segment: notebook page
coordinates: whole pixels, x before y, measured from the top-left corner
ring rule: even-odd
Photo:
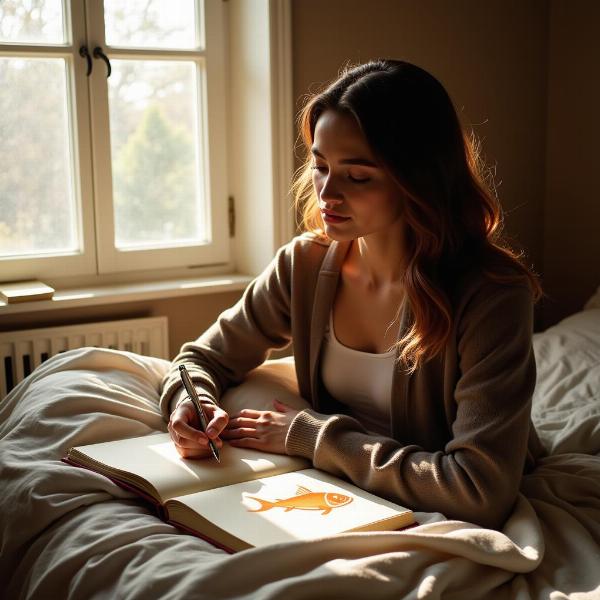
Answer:
[[[225,443],[220,452],[220,464],[212,458],[198,459],[184,459],[179,456],[168,433],[164,433],[78,447],[74,449],[98,464],[108,466],[111,471],[103,473],[118,477],[123,474],[131,473],[151,484],[158,493],[161,501],[177,496],[265,476],[303,468],[307,466],[307,462],[298,458],[232,447]],[[136,477],[129,477],[129,481],[136,484]]]
[[[414,520],[410,510],[368,493],[353,485],[315,469],[306,469],[269,478],[261,478],[175,499],[168,504],[169,515],[176,521],[185,514],[186,520],[183,524],[194,529],[193,517],[190,511],[171,510],[172,503],[179,502],[201,515],[203,519],[196,522],[197,528],[200,532],[204,518],[253,547],[299,539],[311,539],[357,529],[378,530],[391,530],[408,525]]]

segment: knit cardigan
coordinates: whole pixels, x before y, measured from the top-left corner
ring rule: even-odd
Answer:
[[[177,366],[185,362],[196,385],[218,402],[225,389],[241,382],[246,374],[266,360],[270,350],[292,345],[300,394],[313,406],[294,417],[286,439],[286,453],[307,458],[318,468],[349,480],[364,489],[418,511],[440,512],[450,519],[466,520],[485,527],[499,528],[516,500],[522,475],[544,451],[531,422],[531,402],[536,376],[532,339],[532,295],[527,285],[500,284],[478,274],[459,277],[450,296],[453,313],[452,331],[444,351],[423,364],[410,375],[399,361],[394,372],[391,403],[391,438],[367,432],[358,421],[344,413],[344,406],[329,396],[320,378],[319,358],[328,319],[334,300],[341,267],[351,242],[329,242],[311,234],[303,234],[281,248],[269,266],[247,288],[239,301],[196,340],[183,345],[165,378],[160,403],[165,420],[169,417],[170,399],[182,392]],[[406,305],[400,313],[399,337],[410,327],[410,309]]]

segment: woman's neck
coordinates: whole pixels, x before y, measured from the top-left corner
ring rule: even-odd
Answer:
[[[350,266],[356,277],[368,287],[372,289],[386,288],[400,284],[405,270],[405,257],[403,253],[397,236],[377,236],[373,235],[358,238],[353,241],[349,254]]]

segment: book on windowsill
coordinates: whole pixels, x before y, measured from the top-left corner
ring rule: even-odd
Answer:
[[[220,451],[220,464],[212,459],[182,459],[167,433],[146,436],[71,448],[63,461],[94,471],[133,491],[156,506],[161,518],[230,552],[287,541],[309,539],[346,532],[398,530],[414,524],[414,516],[412,511],[376,496],[338,478],[313,468],[304,459],[246,449],[235,448],[225,443]]]
[[[0,284],[0,300],[8,304],[18,303],[22,302],[52,299],[55,289],[39,281],[32,281],[8,282]]]

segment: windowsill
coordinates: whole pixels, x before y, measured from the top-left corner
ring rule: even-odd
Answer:
[[[247,275],[235,274],[229,275],[136,283],[132,283],[65,290],[57,290],[51,300],[31,301],[11,304],[7,304],[0,301],[0,317],[4,315],[31,312],[47,311],[61,309],[128,302],[210,294],[244,290],[253,278]]]

